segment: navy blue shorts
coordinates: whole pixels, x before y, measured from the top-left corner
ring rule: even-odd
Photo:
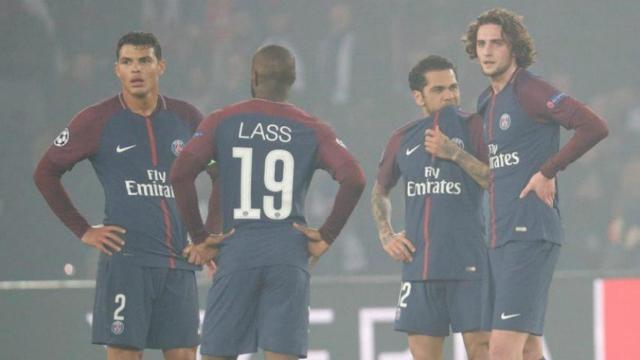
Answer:
[[[147,348],[158,349],[189,348],[197,346],[199,341],[198,335],[199,313],[196,282],[194,271],[186,270],[137,266],[105,256],[101,256],[98,266],[92,330],[92,343],[141,349]]]
[[[203,326],[201,354],[211,356],[234,356],[245,353],[256,353],[258,348],[271,352],[294,355],[300,358],[306,358],[308,342],[309,308],[309,273],[297,267],[288,265],[274,265],[234,272],[215,278],[208,294],[207,305]]]
[[[543,332],[549,290],[554,270],[559,257],[560,245],[549,241],[539,240],[537,241],[512,241],[493,249],[489,249],[489,258],[491,279],[488,289],[488,297],[492,307],[490,311],[484,320],[484,325],[493,329],[523,332],[541,336]]]
[[[440,337],[448,336],[450,328],[454,332],[465,332],[480,331],[482,323],[483,307],[487,304],[482,298],[482,280],[430,280],[428,281],[411,281],[402,283],[396,311],[396,317],[394,326],[395,330],[409,333]]]

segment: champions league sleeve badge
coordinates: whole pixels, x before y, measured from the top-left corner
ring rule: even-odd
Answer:
[[[70,137],[70,133],[68,128],[66,128],[54,139],[53,144],[54,146],[61,147],[65,146],[68,142]]]
[[[556,107],[563,99],[567,97],[566,93],[560,92],[550,98],[546,103],[547,108],[551,110],[552,109]]]

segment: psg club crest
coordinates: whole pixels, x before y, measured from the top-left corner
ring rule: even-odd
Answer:
[[[501,130],[508,130],[511,124],[511,119],[509,114],[507,113],[503,113],[505,114],[502,114],[499,120],[499,126]]]
[[[464,143],[462,139],[455,137],[450,140],[457,145],[460,148],[464,150]]]
[[[182,151],[184,147],[184,143],[182,140],[178,139],[176,140],[174,140],[171,146],[171,149],[175,156],[178,156],[181,151]]]
[[[66,145],[68,142],[70,137],[70,133],[68,129],[69,128],[65,128],[54,140],[52,144],[58,147],[62,147]]]
[[[122,321],[118,320],[117,320],[113,322],[111,326],[111,332],[115,335],[119,335],[123,333],[124,329],[124,324]]]

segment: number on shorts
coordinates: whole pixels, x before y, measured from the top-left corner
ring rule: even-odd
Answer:
[[[115,301],[113,301],[117,304],[119,304],[118,308],[114,311],[113,319],[116,320],[124,321],[124,315],[121,315],[121,312],[125,309],[126,299],[125,295],[120,293],[115,296]]]
[[[402,284],[400,294],[398,302],[398,306],[403,308],[407,308],[406,300],[409,295],[410,295],[411,289],[411,283],[409,282],[405,282],[403,283]]]
[[[292,208],[292,200],[294,165],[294,157],[289,151],[277,149],[269,152],[265,157],[264,172],[264,185],[266,189],[274,193],[281,193],[281,204],[280,208],[275,208],[275,201],[274,196],[263,196],[263,210],[266,216],[271,219],[278,220],[287,218],[291,214]],[[233,157],[240,159],[241,163],[240,186],[240,208],[234,208],[234,219],[249,220],[256,220],[261,218],[261,209],[256,208],[252,208],[252,201],[251,197],[253,149],[245,147],[233,147]],[[276,171],[276,164],[282,161],[282,171],[281,180],[277,180]]]

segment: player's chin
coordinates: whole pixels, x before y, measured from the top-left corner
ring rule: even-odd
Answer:
[[[139,97],[141,98],[146,96],[148,92],[148,89],[145,87],[136,87],[134,88],[130,88],[129,91],[130,94],[135,97]]]

